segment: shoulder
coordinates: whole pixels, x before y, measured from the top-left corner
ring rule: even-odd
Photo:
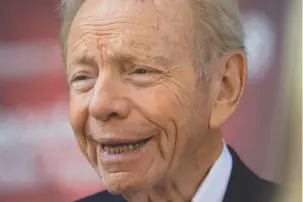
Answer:
[[[118,195],[111,194],[110,192],[106,191],[102,191],[86,197],[75,201],[73,202],[110,202],[126,202],[122,196]]]
[[[273,197],[278,187],[278,185],[272,182],[262,179],[250,170],[241,160],[235,151],[230,147],[228,147],[233,159],[233,165],[229,183],[227,189],[224,202],[235,201],[245,201],[249,202],[253,201],[264,202],[270,201]]]

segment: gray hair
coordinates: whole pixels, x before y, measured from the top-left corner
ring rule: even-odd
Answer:
[[[196,66],[199,67],[199,78],[204,77],[208,75],[207,64],[217,60],[216,59],[225,52],[237,49],[244,49],[244,33],[240,16],[240,13],[237,0],[192,0],[194,12],[197,18],[197,21],[194,26],[197,30],[195,44],[194,44],[197,50],[197,59]],[[61,0],[60,10],[62,22],[61,26],[60,39],[64,61],[65,59],[67,38],[71,24],[78,11],[85,1],[86,0]]]

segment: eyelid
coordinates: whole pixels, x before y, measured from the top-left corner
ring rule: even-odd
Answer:
[[[81,75],[76,75],[73,79],[72,81],[80,81],[85,80],[89,78],[87,75],[79,74]],[[85,78],[84,77],[86,78],[84,79],[78,79],[81,77]]]
[[[160,71],[154,68],[148,67],[149,66],[139,65],[133,65],[131,71],[133,72],[139,69],[143,69],[149,72],[156,72],[154,73],[160,72]]]
[[[72,73],[70,76],[68,81],[71,83],[77,80],[75,79],[80,76],[85,76],[89,77],[90,73],[87,71],[80,71],[78,72]]]
[[[134,65],[132,69],[134,71],[139,69],[143,69],[149,71],[150,71],[150,68],[149,68],[145,66],[138,65]]]

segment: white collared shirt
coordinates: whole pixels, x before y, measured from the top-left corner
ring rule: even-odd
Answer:
[[[227,188],[232,168],[232,158],[230,153],[224,141],[223,144],[223,150],[221,154],[215,163],[210,170],[208,174],[198,189],[195,195],[192,200],[192,202],[222,202]]]

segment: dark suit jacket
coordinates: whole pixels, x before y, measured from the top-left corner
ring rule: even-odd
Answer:
[[[272,202],[271,198],[273,197],[276,186],[274,183],[264,180],[255,175],[241,160],[235,151],[229,146],[227,146],[232,156],[233,161],[233,165],[230,178],[223,202]],[[75,202],[127,202],[123,197],[118,195],[114,195],[106,191],[103,191],[87,197]]]

